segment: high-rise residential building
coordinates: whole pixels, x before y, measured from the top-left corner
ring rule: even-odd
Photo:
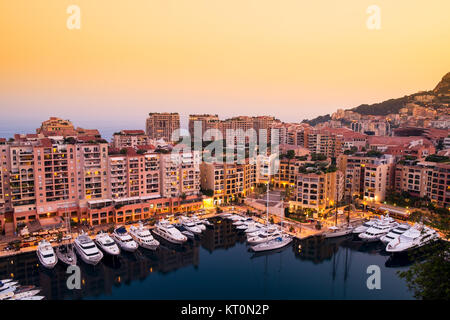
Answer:
[[[378,157],[370,157],[363,155],[340,155],[337,159],[337,165],[340,171],[344,173],[345,177],[345,194],[352,197],[363,196],[364,200],[381,202],[385,200],[386,194],[388,191],[393,189],[394,169],[394,157],[390,155],[385,155]]]
[[[338,202],[342,200],[344,191],[344,180],[343,174],[339,170],[331,171],[325,170],[310,172],[307,170],[298,173],[296,179],[296,183],[294,191],[294,200],[290,202],[290,210],[294,211],[298,209],[312,209],[318,212],[320,212],[327,208],[332,207]]]
[[[229,163],[209,163],[203,162],[200,167],[201,169],[201,185],[202,189],[212,191],[213,195],[213,205],[219,205],[233,201],[248,194],[254,187],[256,180],[256,165],[247,160],[245,164]]]
[[[108,169],[110,193],[110,198],[114,199],[132,197],[160,197],[160,179],[159,154],[149,153],[151,154],[139,154],[132,148],[126,148],[126,154],[111,155],[108,157],[109,165]]]
[[[114,133],[113,138],[112,144],[114,148],[120,149],[127,148],[132,147],[130,148],[135,148],[139,146],[145,146],[150,144],[150,139],[143,130],[122,130],[119,132]]]
[[[211,129],[220,130],[221,126],[220,127],[221,122],[217,114],[216,115],[206,114],[191,114],[193,115],[189,115],[189,131],[191,138],[191,139],[198,138],[196,139],[202,138],[202,140],[206,131]],[[201,124],[201,137],[195,137],[194,127],[196,123],[196,122],[200,124]]]
[[[181,197],[194,195],[198,195],[200,192],[200,171],[201,153],[198,151],[194,151],[190,152],[185,152],[165,154],[160,154],[161,186],[161,195],[165,197]]]
[[[427,162],[423,161],[409,164],[397,164],[395,171],[395,191],[400,192],[406,192],[416,197],[427,198],[441,207],[450,207],[450,164],[443,163]]]
[[[167,142],[172,141],[172,139],[177,140],[178,137],[173,136],[175,130],[180,130],[180,118],[178,113],[149,113],[149,116],[146,121],[146,134],[152,139],[156,140],[163,139]]]

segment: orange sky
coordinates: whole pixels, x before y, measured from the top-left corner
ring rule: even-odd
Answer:
[[[30,111],[40,110],[33,115],[38,123],[51,114],[81,122],[88,117],[109,117],[108,121],[125,119],[143,126],[146,113],[153,111],[176,111],[186,114],[200,112],[215,112],[224,117],[236,114],[272,114],[286,121],[295,121],[334,111],[339,108],[374,102],[432,88],[450,68],[450,1],[356,0],[329,1],[275,0],[138,0],[127,1],[93,0],[15,0],[0,2],[0,30],[2,42],[0,53],[0,94],[3,119],[19,119],[18,113],[31,119]],[[368,30],[366,26],[366,7],[376,3],[381,9],[381,30]],[[66,7],[76,3],[81,9],[81,30],[68,30]]]

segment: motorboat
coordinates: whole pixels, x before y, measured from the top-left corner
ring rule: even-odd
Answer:
[[[104,252],[110,255],[115,256],[119,255],[120,254],[120,250],[118,246],[108,233],[102,232],[101,232],[96,235],[94,241],[99,248]]]
[[[155,234],[168,241],[175,244],[181,244],[187,241],[187,237],[184,235],[177,229],[166,220],[161,220],[155,224],[155,228],[151,231]]]
[[[381,219],[380,221],[376,223],[371,227],[364,232],[358,235],[358,236],[362,241],[369,242],[374,242],[380,240],[381,237],[385,235],[398,226],[398,223],[394,221],[387,219]]]
[[[233,221],[235,221],[243,219],[242,216],[235,214],[233,215],[227,217],[227,218]]]
[[[201,232],[207,229],[206,228],[206,227],[203,221],[199,219],[196,215],[193,215],[191,220],[192,220],[193,223],[197,225],[196,226],[201,230]]]
[[[134,252],[138,249],[138,245],[129,234],[124,226],[120,226],[116,228],[115,228],[113,234],[112,232],[112,237],[122,250],[130,252]]]
[[[18,300],[30,300],[28,301],[42,300],[46,297],[42,296],[39,296],[35,295],[35,296],[24,297]]]
[[[189,231],[181,224],[174,224],[175,227],[184,235],[188,238],[191,239],[195,239],[195,234],[190,231]]]
[[[200,222],[207,227],[211,227],[214,225],[207,219],[201,219]]]
[[[39,289],[34,289],[28,290],[30,289],[26,289],[22,291],[19,290],[15,292],[13,296],[8,299],[9,300],[21,300],[24,298],[26,298],[34,296],[38,294],[41,290]]]
[[[398,239],[399,236],[404,233],[412,227],[410,225],[405,223],[406,224],[401,224],[397,226],[397,227],[393,229],[388,233],[380,238],[381,242],[385,244],[386,245],[393,240]]]
[[[83,232],[75,239],[74,244],[76,251],[80,256],[83,261],[88,264],[95,265],[99,263],[103,257],[103,253],[98,249],[94,242],[86,233]]]
[[[251,234],[260,230],[260,229],[265,226],[261,224],[256,222],[250,222],[249,224],[248,222],[248,227],[246,228],[245,233],[250,234]]]
[[[10,292],[14,292],[17,288],[18,281],[17,283],[17,281],[13,281],[11,285],[9,286],[5,286],[0,290],[0,294],[4,294]]]
[[[256,252],[274,250],[279,249],[286,246],[292,242],[292,237],[286,234],[282,234],[282,235],[276,237],[268,241],[252,246],[251,249],[252,250]]]
[[[18,281],[14,281],[11,279],[7,279],[3,280],[0,280],[0,290],[2,290],[2,288],[5,288],[13,284],[16,284],[17,282]]]
[[[247,239],[248,244],[253,245],[263,243],[278,237],[281,236],[281,232],[280,231],[276,231],[272,232],[265,230],[266,231],[262,232],[255,236]]]
[[[4,279],[0,280],[0,284],[4,284],[12,281],[14,280],[10,278],[8,279]]]
[[[427,227],[422,224],[416,224],[406,231],[397,238],[388,243],[386,247],[386,251],[393,253],[398,252],[402,252],[418,248],[435,241],[439,240],[439,235],[434,229]]]
[[[343,226],[339,227],[335,226],[332,226],[328,228],[330,232],[326,232],[324,235],[325,238],[332,238],[344,236],[351,234],[353,230],[353,227],[349,226]]]
[[[354,228],[352,232],[354,234],[359,234],[364,232],[371,227],[376,223],[380,221],[380,219],[376,218],[372,219],[369,219],[371,220],[365,222],[361,225],[357,227]]]
[[[190,219],[186,217],[183,217],[179,220],[181,220],[181,223],[187,231],[189,231],[192,233],[197,234],[201,234],[202,232],[202,231],[198,225]]]
[[[52,269],[54,268],[58,261],[58,259],[51,244],[47,241],[45,240],[41,240],[38,245],[37,251],[36,251],[38,258],[40,262],[45,268]]]
[[[138,245],[146,249],[155,250],[159,247],[160,243],[155,239],[154,238],[150,232],[149,229],[145,228],[141,222],[139,222],[138,226],[131,226],[129,232],[134,241],[138,243]]]
[[[77,258],[72,244],[67,244],[69,245],[62,245],[58,247],[57,247],[55,251],[59,261],[60,261],[67,265],[76,265],[77,263]]]

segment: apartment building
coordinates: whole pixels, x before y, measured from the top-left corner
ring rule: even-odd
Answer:
[[[239,197],[243,197],[252,190],[256,182],[256,165],[251,163],[247,160],[246,164],[240,164],[234,163],[230,164],[224,163],[209,163],[203,162],[200,166],[201,175],[200,176],[202,190],[213,190],[213,205],[220,205],[238,199]]]
[[[368,157],[362,154],[360,155],[340,155],[337,159],[337,165],[339,169],[344,175],[345,182],[344,185],[345,195],[354,197],[355,196],[363,196],[364,200],[380,202],[384,201],[387,191],[392,189],[394,179],[394,157],[390,155],[384,155],[380,157]]]
[[[344,181],[342,172],[336,170],[331,172],[323,171],[308,172],[308,170],[297,173],[294,195],[294,200],[289,202],[291,212],[300,209],[313,209],[318,213],[342,200],[344,192]]]
[[[450,207],[450,164],[430,162],[421,162],[406,164],[398,164],[395,169],[395,191],[400,192],[407,192],[415,197],[428,198],[439,206],[442,207]]]
[[[201,154],[198,150],[191,152],[185,152],[166,154],[160,154],[161,190],[161,195],[164,197],[178,197],[194,195],[198,195],[200,191],[200,170]]]
[[[221,130],[221,122],[217,114],[214,115],[210,114],[202,114],[198,115],[192,114],[193,115],[189,115],[189,124],[188,122],[189,129],[189,133],[191,137],[191,139],[195,139],[193,138],[199,139],[200,137],[195,137],[194,127],[195,127],[196,122],[200,124],[201,125],[201,138],[203,139],[204,135],[207,130]]]
[[[110,155],[108,158],[108,171],[110,194],[110,199],[118,199],[132,197],[160,197],[160,179],[159,154],[139,154],[132,148],[128,148],[126,155]]]
[[[150,139],[143,130],[121,130],[120,132],[114,133],[113,137],[112,146],[117,149],[130,148],[136,148],[139,146],[145,146],[150,144]]]
[[[149,113],[149,116],[146,121],[146,133],[151,139],[156,140],[163,139],[167,142],[172,141],[174,131],[180,129],[180,118],[178,113]]]

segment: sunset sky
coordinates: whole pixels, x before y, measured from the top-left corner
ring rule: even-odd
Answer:
[[[365,103],[372,103],[433,88],[446,72],[450,72],[450,1],[356,0],[327,1],[279,0],[135,0],[128,1],[95,0],[16,0],[0,2],[0,101],[1,109],[0,128],[34,128],[51,115],[72,120],[75,125],[87,127],[143,128],[148,112],[172,111],[185,116],[191,113],[218,113],[221,118],[237,115],[271,114],[284,121],[298,121]],[[66,28],[67,6],[75,4],[81,8],[81,30],[70,30]],[[373,3],[381,7],[381,30],[368,30],[366,8]]]

